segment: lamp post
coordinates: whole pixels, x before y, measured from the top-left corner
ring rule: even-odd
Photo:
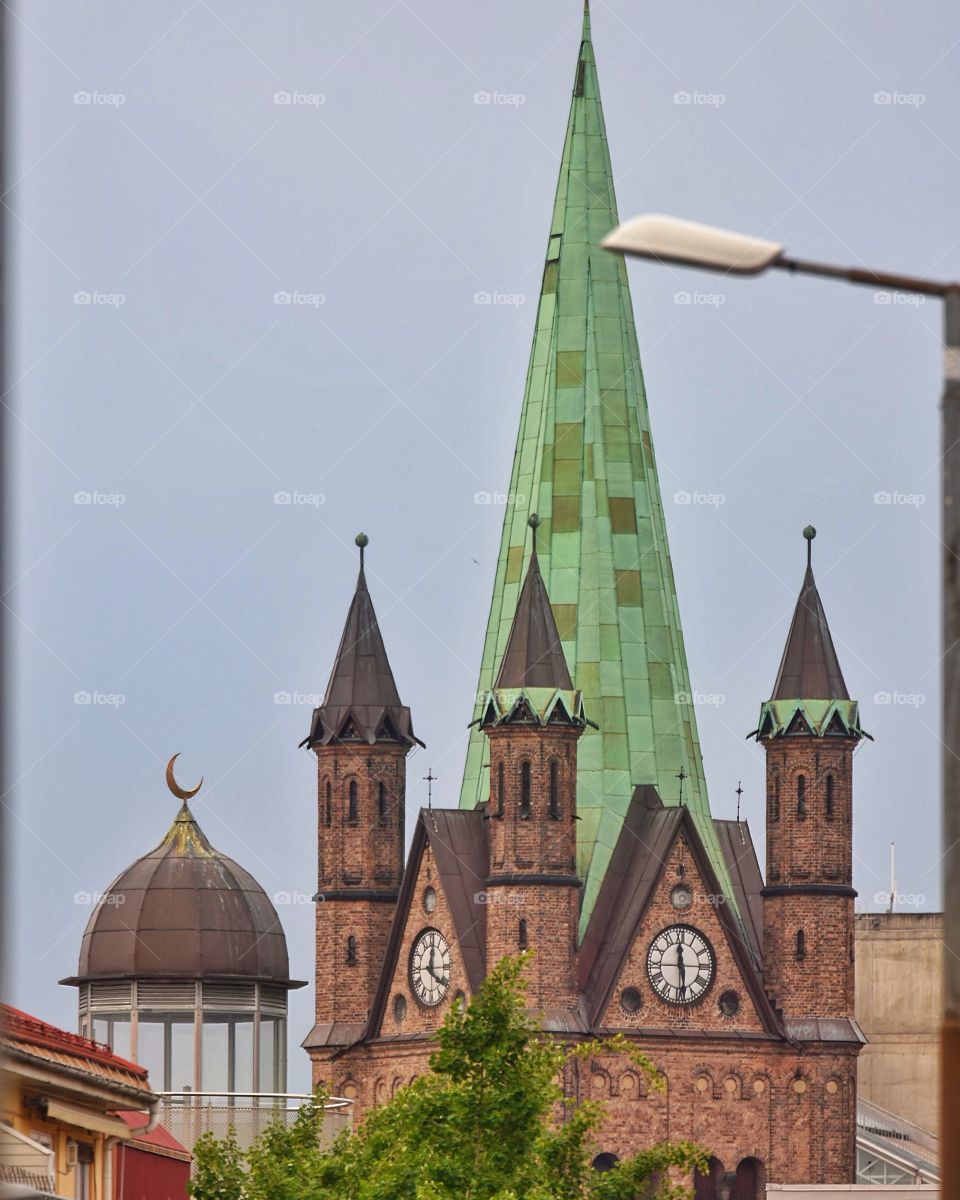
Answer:
[[[880,289],[941,297],[944,311],[944,352],[941,432],[942,488],[942,708],[941,795],[944,847],[944,1003],[941,1030],[941,1112],[942,1196],[960,1196],[960,999],[960,284],[796,259],[786,255],[782,244],[663,215],[647,214],[625,222],[603,239],[602,245],[613,252],[729,274],[751,276],[772,269],[836,279]]]

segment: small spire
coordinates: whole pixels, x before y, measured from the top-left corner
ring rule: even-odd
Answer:
[[[383,739],[403,742],[409,745],[419,741],[413,733],[409,709],[402,704],[388,659],[364,573],[364,550],[370,540],[362,531],[354,538],[360,552],[360,566],[355,589],[332,671],[322,703],[314,712],[311,731],[305,743],[309,745],[326,744],[335,739],[360,740],[370,744]]]
[[[548,594],[540,572],[536,548],[536,532],[541,520],[534,512],[527,520],[532,532],[532,550],[528,570],[521,590],[496,684],[497,688],[551,687],[569,690],[573,688]]]
[[[741,802],[741,798],[744,791],[742,787],[742,781],[738,781],[738,786],[735,791],[737,796],[737,814],[736,818],[739,823],[740,820]]]
[[[807,543],[807,567],[771,699],[776,700],[848,700],[849,696],[812,570],[812,542],[817,533],[813,526],[808,526],[802,531]]]
[[[590,41],[591,35],[589,0],[584,0],[583,22],[582,41],[586,42]]]

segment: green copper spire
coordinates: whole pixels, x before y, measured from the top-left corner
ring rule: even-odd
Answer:
[[[481,667],[476,718],[504,653],[529,555],[528,513],[540,513],[537,547],[541,569],[575,688],[582,692],[585,716],[600,727],[588,730],[580,743],[578,773],[578,858],[585,883],[581,929],[585,928],[636,785],[655,784],[665,804],[685,803],[694,815],[722,882],[728,879],[709,811],[626,270],[621,258],[599,248],[600,239],[619,223],[589,25],[587,6],[558,183],[510,487],[518,502],[507,510]],[[471,732],[460,806],[472,809],[489,791],[486,739],[476,726]]]

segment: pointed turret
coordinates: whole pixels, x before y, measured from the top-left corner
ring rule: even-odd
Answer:
[[[763,705],[757,736],[766,758],[766,885],[763,890],[763,923],[764,982],[766,989],[787,1018],[849,1018],[853,1017],[854,892],[852,881],[853,756],[861,736],[857,703],[849,698],[812,570],[812,542],[817,532],[809,525],[803,532],[807,542],[807,567],[772,698]]]
[[[536,530],[540,522],[535,513],[529,520],[534,539],[530,562],[517,606],[496,684],[497,689],[540,687],[572,690],[572,684],[546,588],[540,571],[536,548]]]
[[[858,703],[850,699],[812,569],[812,543],[817,531],[808,525],[802,533],[807,543],[807,566],[771,698],[762,707],[757,737],[804,733],[821,736],[828,734],[861,737]]]
[[[365,577],[363,552],[369,540],[362,532],[355,540],[360,549],[360,565],[356,587],[322,705],[314,711],[311,730],[305,744],[311,746],[327,744],[334,740],[375,742],[381,740],[406,742],[409,746],[420,740],[414,736],[409,708],[402,704],[390,666]]]
[[[586,880],[582,917],[584,929],[637,785],[655,785],[665,804],[679,803],[678,774],[684,772],[683,799],[695,817],[721,880],[728,881],[709,810],[626,269],[622,259],[600,248],[600,240],[619,223],[587,9],[583,26],[509,490],[541,515],[536,580],[524,579],[528,556],[523,510],[511,505],[505,519],[478,685],[480,697],[494,689],[524,587],[533,590],[542,572],[569,672],[600,732],[587,734],[578,757],[578,870]],[[489,748],[478,726],[470,737],[460,806],[471,809],[486,798]],[[482,701],[473,716],[483,717]]]
[[[772,696],[774,700],[799,699],[850,700],[832,639],[823,605],[816,586],[812,569],[812,541],[815,531],[809,526],[803,531],[808,543],[807,567]]]

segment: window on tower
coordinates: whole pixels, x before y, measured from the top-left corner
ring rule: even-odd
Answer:
[[[330,827],[332,823],[332,807],[331,782],[327,780],[325,786],[325,795],[324,822],[327,827]]]
[[[350,824],[357,824],[358,820],[358,786],[356,780],[351,780],[348,787],[348,800],[347,819]]]
[[[560,781],[559,764],[554,760],[550,765],[549,790],[549,817],[554,820],[561,820]]]
[[[804,931],[801,929],[796,931],[796,960],[802,960],[806,957],[805,936]]]
[[[356,965],[358,962],[357,938],[353,935],[349,935],[347,938],[346,961],[347,965]]]
[[[834,780],[832,775],[827,775],[825,782],[825,793],[824,797],[825,815],[828,820],[832,820],[834,816]]]
[[[525,950],[528,946],[528,940],[527,923],[525,919],[520,919],[518,933],[518,947]]]
[[[780,776],[775,774],[771,782],[770,793],[770,818],[771,822],[778,822],[780,819]]]
[[[496,816],[503,818],[505,809],[505,770],[503,760],[498,763],[497,776],[497,807]]]
[[[802,819],[806,817],[805,775],[799,775],[797,778],[797,816]]]
[[[381,824],[385,822],[387,811],[386,789],[384,782],[378,784],[377,798],[378,810],[378,818]]]
[[[525,820],[531,817],[531,765],[529,761],[523,761],[520,767],[520,789],[519,818]]]

